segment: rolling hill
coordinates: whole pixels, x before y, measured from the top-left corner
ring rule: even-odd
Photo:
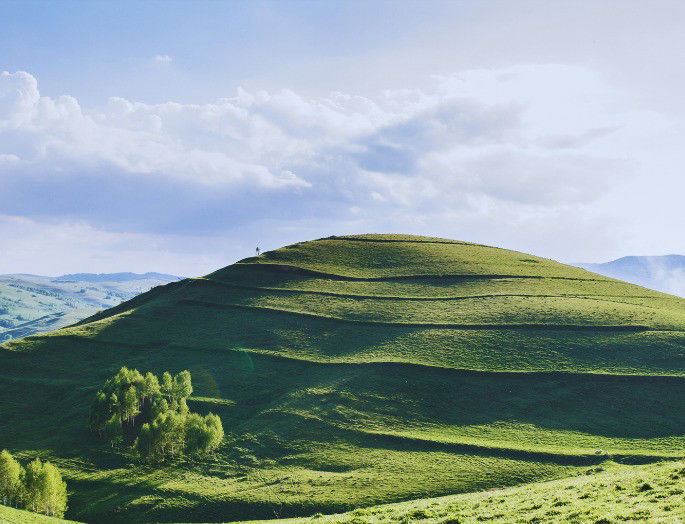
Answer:
[[[54,277],[22,274],[0,275],[0,341],[54,330],[79,321],[102,309],[111,307],[131,298],[156,286],[179,280],[179,277],[157,273],[136,274],[132,273],[98,274],[83,273]]]
[[[579,264],[578,266],[606,276],[623,280],[663,292],[685,297],[685,256],[679,255],[666,255],[664,256],[628,256],[604,263]]]
[[[685,436],[685,300],[527,254],[451,240],[395,235],[363,235],[327,238],[288,246],[232,265],[203,277],[166,284],[63,330],[5,343],[0,351],[0,443],[21,457],[44,456],[60,465],[72,491],[67,518],[92,522],[179,521],[222,521],[331,513],[391,502],[497,488],[582,474],[608,459],[628,465],[682,457]],[[153,371],[190,369],[196,386],[190,409],[219,413],[230,436],[218,454],[199,463],[178,463],[159,468],[143,465],[124,453],[111,452],[85,430],[90,402],[100,383],[122,365]]]

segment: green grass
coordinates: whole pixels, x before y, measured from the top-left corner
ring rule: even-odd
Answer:
[[[169,284],[58,332],[7,342],[0,351],[0,444],[26,460],[38,454],[60,465],[71,491],[69,518],[91,522],[212,521],[298,516],[337,512],[384,503],[497,488],[578,475],[610,459],[624,464],[682,458],[685,439],[685,301],[537,257],[479,245],[419,237],[367,236],[319,240],[292,246],[235,264],[202,278]],[[229,436],[220,451],[198,463],[181,462],[158,468],[143,465],[124,453],[112,451],[85,431],[90,401],[99,385],[122,365],[155,372],[190,369],[195,383],[192,410],[220,413]]]
[[[461,297],[452,299],[423,297],[411,300],[394,297],[339,296],[287,291],[275,291],[235,289],[218,294],[215,285],[200,285],[207,281],[200,281],[185,289],[186,299],[211,307],[244,306],[311,315],[324,318],[361,322],[425,325],[465,326],[490,324],[503,326],[520,324],[594,326],[627,326],[640,325],[654,329],[678,330],[685,326],[685,307],[680,301],[659,297],[641,297],[637,298],[590,296],[504,296],[500,295]]]
[[[0,505],[0,524],[53,524],[73,522],[60,519],[12,508],[6,506]]]
[[[331,523],[432,522],[465,524],[482,522],[509,523],[616,523],[625,522],[682,523],[685,515],[685,463],[678,462],[636,467],[608,464],[603,468],[589,469],[585,475],[574,478],[527,485],[520,487],[386,505],[356,510],[348,513],[304,519],[287,519],[288,524],[310,523],[324,524]]]
[[[260,265],[285,265],[330,275],[352,278],[393,278],[410,276],[489,275],[537,276],[569,278],[587,278],[588,271],[570,267],[547,259],[487,246],[446,240],[392,235],[375,236],[362,235],[354,237],[334,237],[285,247],[241,262]]]

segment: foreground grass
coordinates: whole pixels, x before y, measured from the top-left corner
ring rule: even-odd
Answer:
[[[521,487],[378,506],[337,515],[317,516],[307,519],[289,519],[288,523],[343,523],[356,524],[382,522],[417,522],[466,523],[488,522],[511,523],[588,523],[605,524],[627,522],[681,523],[685,521],[685,462],[676,462],[637,467],[606,463],[605,468],[595,468],[578,477],[549,482],[531,484]]]
[[[43,352],[27,377],[26,354],[19,353],[5,360],[8,367],[2,377],[8,400],[1,405],[5,422],[0,429],[1,440],[25,461],[39,455],[58,464],[71,490],[69,518],[91,522],[189,521],[291,516],[344,510],[384,502],[512,485],[571,475],[606,458],[594,456],[593,435],[575,436],[573,432],[592,431],[600,418],[614,445],[612,451],[622,448],[664,456],[683,443],[670,441],[681,418],[672,419],[674,430],[664,424],[663,414],[643,401],[629,400],[632,414],[641,405],[640,417],[650,417],[653,427],[626,416],[626,409],[605,410],[600,403],[587,420],[582,391],[569,385],[566,395],[557,379],[546,384],[547,391],[558,390],[559,402],[574,403],[561,418],[525,414],[542,390],[528,391],[528,381],[520,379],[497,385],[497,377],[466,377],[457,372],[353,365],[333,366],[234,352],[167,350],[142,352],[134,347],[114,351],[73,341],[59,351]],[[101,379],[90,388],[79,385],[82,376],[106,377],[124,361],[146,369],[189,368],[193,374],[198,395],[190,401],[193,411],[219,413],[231,437],[216,455],[198,463],[177,463],[159,467],[146,466],[129,457],[113,453],[84,429],[90,399]],[[489,426],[495,435],[502,408],[511,410],[511,420],[527,420],[531,425],[488,444],[488,435],[449,434],[462,426]],[[534,440],[544,432],[544,418],[549,425],[559,425],[562,433],[551,433],[547,440],[563,439],[577,452],[545,453]],[[606,390],[608,399],[637,388],[633,380],[626,387],[601,381],[585,393],[589,395]],[[663,389],[641,382],[642,395],[663,396]],[[507,400],[507,388],[514,388],[524,398]],[[479,391],[492,391],[492,403],[485,402]],[[33,396],[23,395],[29,387]]]
[[[74,340],[55,351],[37,350],[36,354],[15,353],[4,360],[3,389],[1,440],[25,461],[39,455],[58,464],[70,488],[69,518],[91,522],[185,521],[283,517],[339,511],[381,503],[509,486],[578,474],[605,461],[607,456],[594,454],[597,448],[619,460],[640,461],[679,456],[685,447],[683,435],[685,386],[680,379],[664,377],[618,377],[597,375],[471,374],[456,371],[383,364],[329,365],[230,351],[146,350],[106,347]],[[217,454],[199,463],[178,463],[153,468],[111,451],[84,429],[90,398],[103,379],[124,362],[146,369],[190,369],[196,380],[196,395],[190,402],[193,411],[219,413],[231,436]],[[93,386],[82,386],[84,376],[92,377]]]

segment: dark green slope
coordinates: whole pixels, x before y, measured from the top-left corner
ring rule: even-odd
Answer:
[[[685,441],[685,301],[537,257],[491,247],[422,237],[366,235],[305,242],[246,260],[199,279],[190,279],[158,288],[70,328],[5,344],[0,356],[0,444],[27,456],[40,452],[62,464],[74,493],[69,518],[128,522],[144,520],[209,521],[301,515],[521,483],[573,474],[605,459],[605,451],[621,461],[638,462],[681,456]],[[123,364],[145,370],[192,370],[196,388],[194,410],[219,412],[231,437],[218,455],[200,464],[177,464],[159,469],[143,466],[109,451],[84,431],[90,399],[103,379]]]

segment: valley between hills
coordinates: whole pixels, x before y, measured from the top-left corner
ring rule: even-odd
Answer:
[[[85,522],[217,522],[318,516],[314,521],[372,522],[381,521],[609,522],[627,520],[678,522],[683,514],[683,457],[685,446],[685,300],[532,255],[460,241],[401,235],[356,235],[303,242],[252,257],[199,278],[171,282],[60,330],[9,341],[0,346],[0,446],[23,460],[39,456],[59,466],[70,489],[67,519]],[[161,465],[143,464],[127,450],[106,447],[87,430],[90,405],[101,383],[123,366],[152,372],[191,370],[194,392],[187,402],[193,411],[219,414],[227,437],[218,451],[200,460],[179,460]],[[21,523],[10,508],[0,518]]]

